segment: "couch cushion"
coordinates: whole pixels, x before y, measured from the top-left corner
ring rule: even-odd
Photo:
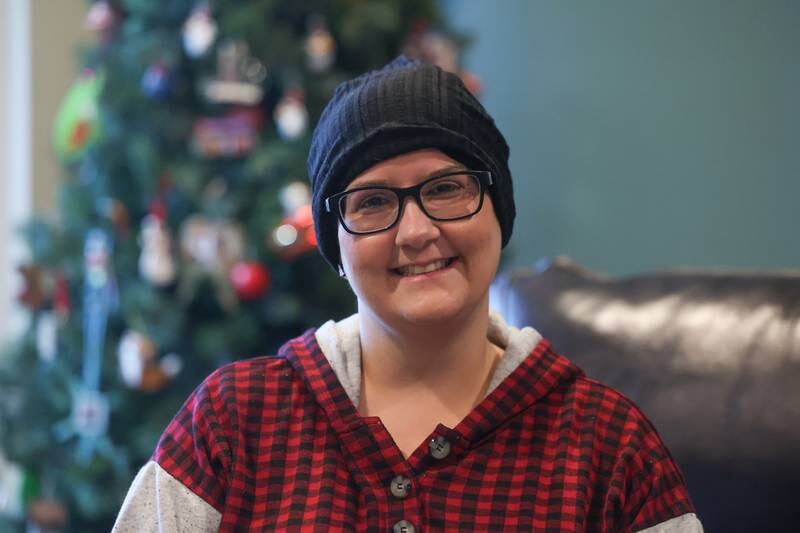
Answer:
[[[540,267],[499,276],[492,289],[492,304],[513,326],[533,325],[563,353],[586,371],[588,375],[615,388],[632,398],[654,423],[685,474],[700,515],[709,531],[780,531],[797,526],[800,515],[794,495],[800,482],[800,273],[751,273],[702,270],[679,270],[618,278],[594,274],[564,258]]]

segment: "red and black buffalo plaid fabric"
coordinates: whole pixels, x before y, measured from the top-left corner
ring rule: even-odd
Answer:
[[[629,400],[617,392],[585,377],[581,370],[541,341],[531,354],[454,429],[442,425],[406,460],[378,418],[360,417],[314,338],[313,330],[283,346],[276,357],[263,357],[235,363],[216,371],[192,394],[165,432],[152,458],[167,472],[221,513],[220,531],[357,531],[361,532],[492,531],[636,531],[694,511],[682,476],[650,422]]]

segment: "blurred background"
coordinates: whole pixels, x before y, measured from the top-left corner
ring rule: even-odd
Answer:
[[[800,265],[800,246],[795,232],[800,225],[800,152],[797,148],[800,129],[800,66],[794,57],[800,46],[800,5],[790,0],[730,0],[651,2],[619,1],[591,3],[512,0],[501,3],[452,1],[447,4],[451,24],[474,35],[474,45],[466,51],[466,64],[487,83],[483,101],[508,137],[519,208],[518,228],[512,240],[512,265],[529,265],[540,257],[564,254],[594,269],[620,275],[681,265],[750,268],[791,268]]]
[[[380,65],[401,52],[432,60],[460,73],[495,118],[509,141],[519,217],[501,268],[510,270],[533,265],[542,258],[565,255],[594,270],[620,275],[683,266],[790,271],[799,265],[800,184],[799,5],[793,1],[554,2],[525,0],[359,1],[314,2],[151,0],[1,0],[0,11],[0,340],[6,348],[0,357],[0,530],[103,531],[136,469],[183,398],[209,370],[237,357],[267,353],[295,332],[352,311],[351,295],[313,251],[303,161],[312,124],[337,82]]]

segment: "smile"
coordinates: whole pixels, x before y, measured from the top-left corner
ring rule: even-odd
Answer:
[[[440,270],[445,268],[451,265],[456,258],[448,258],[446,259],[440,259],[424,265],[408,265],[394,269],[392,270],[396,273],[402,276],[412,276],[424,274]]]

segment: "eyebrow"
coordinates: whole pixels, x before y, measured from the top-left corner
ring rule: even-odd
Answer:
[[[374,186],[388,186],[388,179],[382,178],[376,178],[372,179],[361,181],[356,184],[352,181],[345,190],[349,190],[351,188],[358,188]],[[451,172],[469,170],[463,164],[454,164],[437,170],[431,174],[424,177],[421,181]]]

